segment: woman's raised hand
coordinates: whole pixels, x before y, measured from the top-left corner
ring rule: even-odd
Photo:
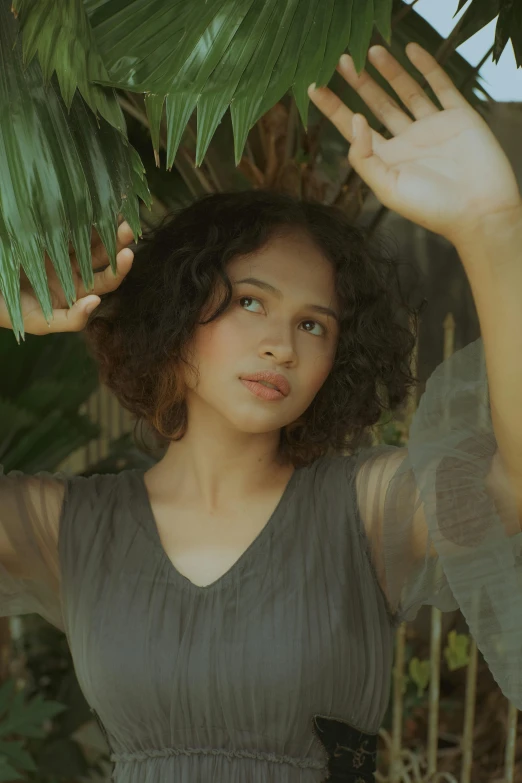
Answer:
[[[96,230],[92,228],[91,239],[92,263],[94,270],[103,269],[94,273],[94,286],[92,291],[86,291],[82,280],[76,255],[70,244],[69,251],[72,273],[77,299],[72,307],[68,307],[64,293],[49,256],[45,254],[45,263],[48,283],[53,309],[53,318],[47,325],[43,312],[25,272],[21,271],[21,305],[25,333],[40,335],[62,332],[79,332],[86,326],[90,311],[99,304],[101,295],[117,288],[131,268],[134,256],[133,251],[127,247],[133,240],[133,233],[128,223],[124,221],[119,224],[117,235],[117,275],[113,274],[105,248]],[[12,328],[4,299],[0,293],[0,326]]]
[[[403,105],[390,97],[365,70],[358,75],[351,56],[343,55],[336,70],[360,96],[374,115],[392,134],[391,140],[372,130],[363,114],[355,115],[328,87],[308,91],[311,100],[351,144],[348,158],[353,167],[384,205],[406,218],[457,243],[461,237],[469,236],[491,214],[518,212],[522,207],[521,197],[514,172],[499,143],[483,118],[466,100],[434,57],[418,44],[411,43],[406,46],[406,55],[432,88],[443,109],[437,107],[418,83],[383,46],[370,47],[368,56],[371,63],[394,90]]]

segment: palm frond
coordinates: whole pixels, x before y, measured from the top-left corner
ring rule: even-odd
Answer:
[[[70,306],[76,299],[69,256],[69,240],[76,251],[84,284],[89,289],[93,284],[91,253],[91,229],[95,226],[108,252],[112,269],[116,272],[116,237],[118,214],[122,214],[132,227],[136,241],[141,232],[137,197],[150,204],[150,194],[143,175],[144,168],[138,153],[129,145],[125,136],[102,118],[97,125],[96,119],[79,94],[75,94],[68,113],[54,76],[46,88],[38,59],[33,59],[24,70],[18,38],[20,26],[10,10],[9,0],[0,0],[0,55],[2,59],[2,77],[0,81],[0,105],[11,109],[0,114],[0,292],[4,297],[17,341],[24,333],[20,302],[20,266],[24,270],[33,288],[47,320],[52,318],[52,305],[45,271],[44,252],[48,252]]]

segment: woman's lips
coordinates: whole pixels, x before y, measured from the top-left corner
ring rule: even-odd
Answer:
[[[240,379],[242,384],[252,393],[262,399],[267,400],[276,400],[283,399],[286,397],[279,390],[268,387],[256,381]]]

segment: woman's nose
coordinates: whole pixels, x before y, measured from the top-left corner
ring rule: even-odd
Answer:
[[[294,340],[290,330],[283,329],[279,329],[263,340],[261,346],[261,353],[264,355],[270,355],[279,362],[284,362],[295,361],[296,357],[296,352]]]

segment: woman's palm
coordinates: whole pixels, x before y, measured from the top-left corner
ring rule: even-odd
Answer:
[[[504,155],[496,143],[492,143],[494,136],[486,122],[473,109],[455,108],[416,121],[395,137],[377,144],[376,152],[396,176],[395,193],[398,207],[408,211],[408,218],[423,225],[429,215],[428,227],[445,226],[459,217],[459,213],[468,214],[472,211],[482,214],[486,212],[494,196],[501,201],[513,200],[514,196],[511,192],[506,193],[505,183],[512,174]],[[502,193],[492,194],[492,189],[497,181],[503,184]],[[481,166],[475,165],[478,156]]]

